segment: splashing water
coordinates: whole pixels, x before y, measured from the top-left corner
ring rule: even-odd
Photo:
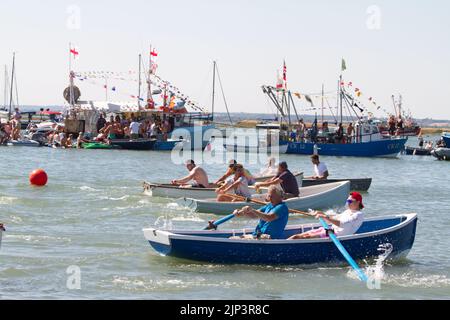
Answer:
[[[173,228],[172,222],[171,219],[169,219],[167,215],[165,216],[161,216],[157,218],[154,224],[155,227],[161,229],[168,230],[172,230]]]
[[[366,268],[366,273],[370,279],[374,280],[381,281],[385,275],[384,268],[384,262],[392,252],[393,248],[392,244],[388,243],[384,243],[386,244],[380,244],[377,250],[381,253],[376,259],[375,261],[375,265],[373,266],[368,265]]]

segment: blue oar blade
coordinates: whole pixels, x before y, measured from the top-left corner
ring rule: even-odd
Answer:
[[[335,234],[331,233],[328,234],[330,238],[341,253],[350,265],[357,273],[361,281],[367,282],[368,278],[366,274],[362,271],[355,261],[346,250],[338,239]],[[320,222],[325,229],[328,229],[328,225],[321,217]]]

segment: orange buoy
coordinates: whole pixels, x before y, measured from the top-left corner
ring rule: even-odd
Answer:
[[[48,178],[46,172],[42,169],[36,169],[30,173],[29,178],[31,184],[37,186],[42,186],[46,185]]]

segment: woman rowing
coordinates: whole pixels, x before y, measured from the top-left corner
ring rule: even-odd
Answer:
[[[239,164],[236,164],[234,169],[235,173],[233,178],[225,181],[227,182],[220,187],[216,189],[217,197],[217,201],[222,202],[231,202],[240,201],[231,195],[226,193],[234,189],[234,193],[245,198],[251,198],[251,193],[248,187],[249,185],[248,181],[245,174],[245,170],[243,166]]]
[[[322,212],[316,212],[316,219],[323,218],[328,223],[332,224],[332,228],[327,230],[322,227],[318,229],[311,230],[307,232],[295,235],[290,237],[289,240],[319,238],[327,238],[330,230],[337,236],[344,236],[351,235],[357,232],[364,220],[364,216],[361,211],[364,207],[361,194],[357,192],[352,192],[347,200],[348,209],[341,214],[329,216]]]
[[[225,174],[214,183],[217,185],[224,183],[226,180],[228,178],[234,174],[235,172],[235,167],[237,164],[236,159],[235,161],[234,159],[229,161],[229,165],[227,170]],[[246,169],[244,169],[245,176],[247,179],[250,186],[255,184],[257,182],[256,181],[252,174]]]

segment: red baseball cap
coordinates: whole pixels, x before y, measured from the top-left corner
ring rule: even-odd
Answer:
[[[362,197],[360,193],[356,192],[351,192],[350,195],[353,199],[359,202],[360,202],[362,208],[364,208],[364,206],[362,202]]]

